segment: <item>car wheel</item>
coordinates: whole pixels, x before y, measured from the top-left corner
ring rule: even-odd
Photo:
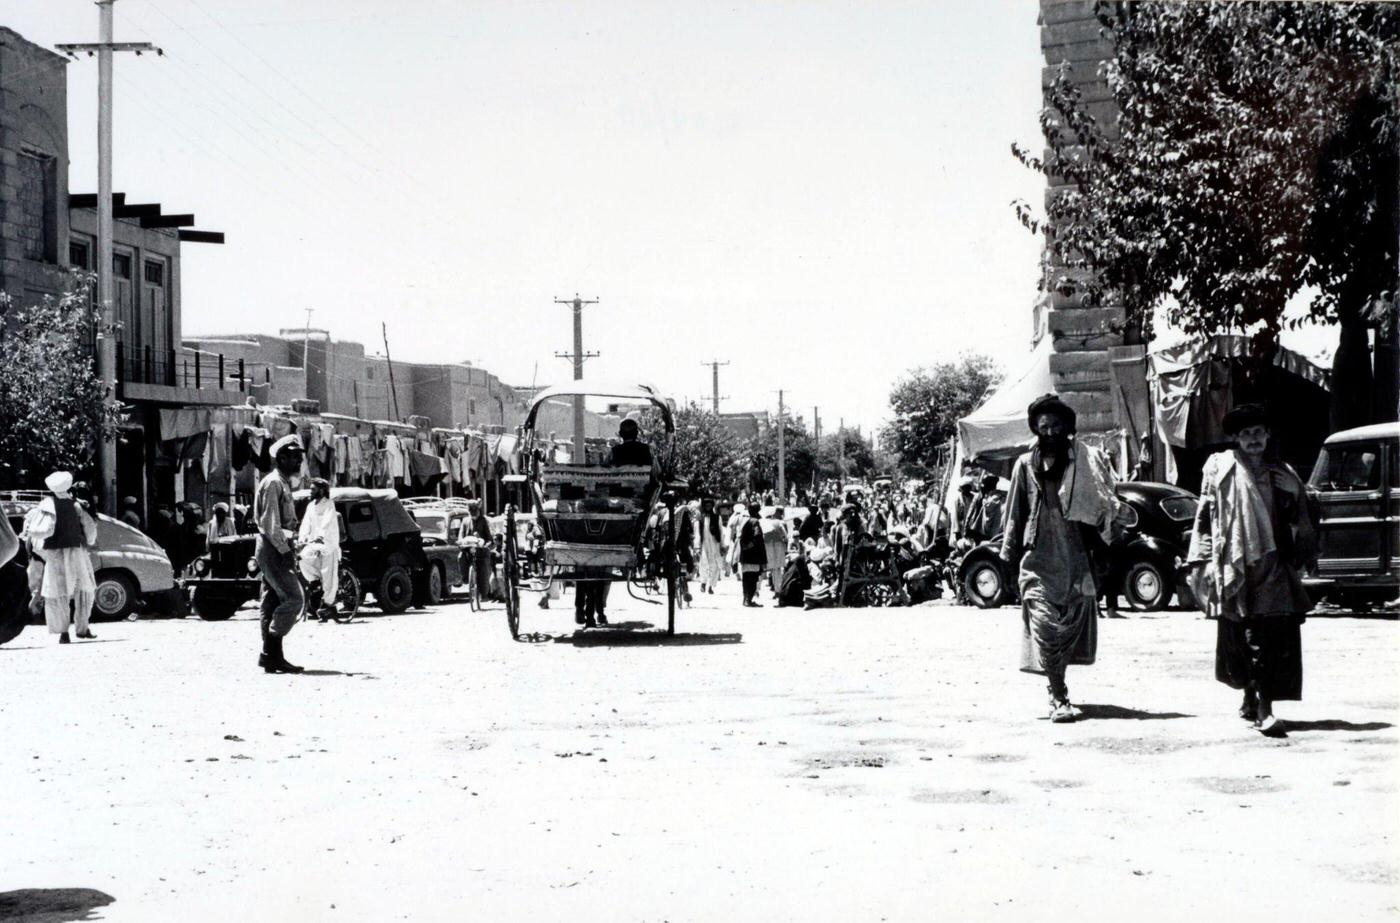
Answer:
[[[413,601],[413,582],[407,569],[401,565],[391,564],[386,569],[380,579],[375,593],[378,606],[385,614],[398,614],[406,610]]]
[[[202,620],[211,621],[222,621],[231,618],[245,601],[240,597],[214,591],[207,587],[200,586],[194,589],[191,602],[194,613]]]
[[[95,621],[112,621],[126,618],[135,607],[136,599],[136,590],[134,582],[128,575],[117,571],[102,571],[97,574],[92,615]]]
[[[445,580],[442,565],[433,565],[430,569],[426,585],[426,601],[428,605],[433,606],[439,605],[445,597]]]
[[[1124,574],[1121,593],[1130,607],[1137,611],[1158,611],[1166,607],[1172,595],[1172,582],[1168,571],[1155,561],[1147,559],[1142,559],[1131,563]]]
[[[963,578],[964,593],[974,606],[985,609],[998,608],[1006,599],[1006,584],[1004,575],[995,561],[983,560],[972,563]]]

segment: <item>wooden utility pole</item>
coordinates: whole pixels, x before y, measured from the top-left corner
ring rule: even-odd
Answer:
[[[583,376],[583,364],[586,359],[599,357],[597,352],[585,353],[583,349],[582,310],[585,305],[597,304],[599,299],[583,300],[576,293],[573,299],[553,299],[556,304],[570,305],[573,313],[573,352],[555,352],[557,358],[572,359],[574,380],[581,380]],[[585,459],[585,404],[583,395],[576,395],[573,400],[574,436],[574,450],[573,460],[575,464],[582,464]]]
[[[819,470],[821,430],[819,407],[813,406],[814,447],[815,445],[812,484],[813,491],[817,488],[819,481]]]
[[[163,55],[162,50],[147,42],[114,43],[113,0],[96,0],[99,11],[99,43],[61,44],[55,47],[75,59],[82,52],[98,58],[98,161],[97,244],[98,304],[100,320],[97,343],[98,370],[106,392],[104,400],[110,415],[115,415],[118,374],[116,367],[116,327],[113,292],[112,130],[113,108],[113,52],[129,51],[139,55],[148,50]],[[114,437],[102,440],[98,454],[101,504],[107,514],[115,515],[117,511],[116,441]]]
[[[304,333],[303,354],[304,388],[304,397],[310,399],[310,376],[309,353],[309,344],[311,333],[311,318],[313,313],[313,309],[309,307],[306,310],[307,319]]]
[[[718,416],[721,399],[719,381],[719,368],[731,364],[727,361],[713,360],[708,362],[702,362],[701,364],[711,368],[712,372],[712,403],[714,415]]]
[[[844,487],[845,467],[844,438],[844,418],[840,418],[837,435],[838,455],[838,473],[837,477],[838,485],[838,489]]]
[[[385,354],[389,377],[395,422],[402,422],[399,412],[394,374],[387,336],[387,323],[382,323],[383,340],[385,349]]]
[[[780,389],[778,393],[778,407],[777,476],[778,505],[785,505],[786,501],[785,452],[785,424],[784,391]]]

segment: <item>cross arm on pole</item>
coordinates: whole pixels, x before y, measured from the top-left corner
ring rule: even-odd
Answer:
[[[53,47],[75,59],[81,52],[90,56],[102,50],[109,50],[115,52],[133,52],[138,55],[148,51],[153,51],[159,56],[163,56],[163,49],[148,42],[100,42],[96,43],[68,43],[58,44]]]

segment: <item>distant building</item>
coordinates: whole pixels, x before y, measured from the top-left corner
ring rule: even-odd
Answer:
[[[250,380],[248,389],[261,404],[288,404],[302,398],[318,401],[321,411],[374,420],[404,420],[411,416],[427,417],[436,428],[513,431],[523,420],[529,404],[530,389],[515,389],[490,372],[469,363],[420,363],[396,360],[391,364],[382,356],[368,355],[362,343],[333,339],[325,329],[284,329],[275,334],[234,334],[185,337],[184,346],[186,356],[223,354],[227,360],[240,360]],[[535,428],[545,435],[554,430],[562,439],[572,435],[572,405],[567,401],[551,401],[542,408]],[[586,436],[592,439],[614,435],[616,427],[605,415],[589,412],[586,416]]]
[[[722,425],[739,440],[747,440],[755,438],[767,430],[770,425],[770,418],[767,411],[750,412],[719,413],[719,418]]]
[[[179,354],[181,332],[180,255],[182,241],[223,242],[221,233],[187,230],[194,216],[162,214],[161,205],[127,203],[123,194],[114,192],[113,269],[115,336],[118,342],[117,397],[132,409],[118,442],[117,493],[136,497],[146,505],[177,500],[182,493],[176,482],[177,463],[160,449],[159,410],[240,402],[237,382],[220,379],[218,356],[200,366],[186,365]],[[0,289],[21,305],[73,290],[73,270],[96,271],[97,198],[93,193],[69,194],[66,58],[28,41],[12,30],[0,26]],[[86,332],[88,346],[95,349],[96,329]]]

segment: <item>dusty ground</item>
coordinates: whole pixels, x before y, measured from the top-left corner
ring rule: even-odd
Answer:
[[[47,920],[926,920],[930,919],[1373,920],[1395,916],[1400,896],[1398,767],[1400,622],[1320,617],[1305,625],[1306,701],[1280,706],[1292,729],[1288,740],[1262,740],[1235,717],[1236,695],[1211,679],[1212,625],[1184,612],[1101,623],[1100,664],[1070,671],[1070,689],[1089,719],[1066,727],[1045,722],[1043,683],[1016,671],[1018,613],[954,608],[814,612],[740,609],[733,584],[680,615],[681,639],[667,645],[621,631],[574,640],[567,611],[525,609],[525,628],[560,637],[514,644],[499,608],[475,615],[463,605],[346,625],[299,625],[287,648],[313,671],[296,678],[256,672],[257,627],[246,612],[232,622],[165,621],[95,625],[100,641],[60,648],[37,627],[0,649],[4,747],[0,754],[0,913],[48,910]],[[615,621],[657,620],[662,610],[616,596]]]

